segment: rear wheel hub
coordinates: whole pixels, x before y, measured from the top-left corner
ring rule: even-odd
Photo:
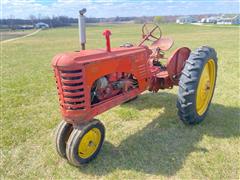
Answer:
[[[203,115],[207,109],[209,103],[211,99],[213,92],[215,79],[216,73],[216,69],[215,64],[213,59],[209,59],[205,65],[203,69],[202,73],[199,80],[197,91],[196,107],[198,115]]]

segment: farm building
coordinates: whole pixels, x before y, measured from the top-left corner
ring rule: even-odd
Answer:
[[[230,17],[225,17],[227,18],[224,17],[220,18],[217,23],[218,24],[240,24],[240,15],[236,15],[238,16]]]
[[[50,28],[49,27],[49,25],[45,23],[41,22],[40,22],[36,24],[35,23],[35,28],[40,29]]]
[[[212,23],[216,24],[220,19],[220,17],[210,17],[206,18],[202,18],[201,20],[201,23]]]
[[[234,16],[223,16],[225,15],[218,17],[213,17],[203,18],[201,19],[201,23],[207,23],[222,24],[240,24],[240,15]]]
[[[189,16],[183,16],[185,17],[181,17],[177,18],[176,23],[181,24],[189,23],[193,23],[197,22],[197,19],[193,18],[195,17]]]

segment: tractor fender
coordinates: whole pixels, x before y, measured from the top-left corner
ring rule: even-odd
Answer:
[[[189,56],[191,52],[191,50],[187,47],[182,47],[177,49],[176,49],[168,59],[167,61],[166,68],[170,78],[173,82],[174,85],[178,85],[178,83],[181,72],[185,65],[185,63]]]

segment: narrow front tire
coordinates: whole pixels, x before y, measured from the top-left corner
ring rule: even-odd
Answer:
[[[57,152],[61,157],[66,158],[66,144],[71,133],[73,128],[72,129],[72,125],[64,121],[61,121],[58,126],[56,130],[55,137],[55,144]]]
[[[77,166],[87,163],[94,159],[98,154],[102,146],[104,140],[105,134],[105,129],[102,123],[98,120],[94,120],[88,123],[74,128],[68,140],[66,150],[67,154],[67,158],[72,165]]]

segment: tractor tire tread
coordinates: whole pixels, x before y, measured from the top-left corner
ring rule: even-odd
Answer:
[[[70,131],[72,125],[64,121],[61,121],[57,127],[55,134],[55,144],[57,152],[61,157],[66,158],[66,143],[64,142],[65,138],[65,137],[67,134],[65,133],[70,133],[67,131]]]
[[[208,109],[206,111],[202,116],[199,116],[196,112],[196,102],[195,102],[198,83],[203,67],[205,64],[209,59],[213,59],[215,63],[216,67],[216,74],[217,72],[217,56],[216,51],[212,48],[208,46],[201,46],[191,53],[188,59],[180,77],[179,84],[178,98],[177,101],[178,114],[180,118],[185,124],[192,125],[200,123],[205,117]],[[216,81],[215,79],[214,86],[215,86]]]

